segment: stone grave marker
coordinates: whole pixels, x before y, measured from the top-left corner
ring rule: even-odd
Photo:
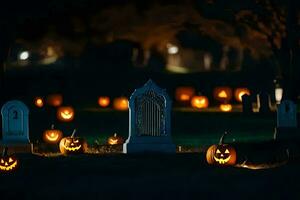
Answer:
[[[279,105],[277,109],[277,127],[283,127],[292,128],[296,128],[297,126],[297,107],[293,102],[288,100],[283,100]]]
[[[32,146],[29,140],[29,111],[26,105],[22,102],[17,100],[13,100],[8,102],[4,104],[1,110],[2,120],[2,141],[0,141],[1,150],[2,149],[7,146],[9,147],[10,151],[19,152],[32,152]]]
[[[129,136],[123,146],[123,153],[134,153],[151,152],[174,153],[176,152],[176,147],[173,143],[171,137],[171,101],[165,90],[160,88],[150,79],[143,87],[135,90],[131,96],[129,102]]]

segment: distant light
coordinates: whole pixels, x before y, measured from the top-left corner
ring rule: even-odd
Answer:
[[[44,103],[43,99],[41,97],[37,97],[36,99],[35,97],[35,105],[40,108],[43,107]]]
[[[180,49],[176,46],[171,44],[167,44],[168,54],[177,54],[179,50]]]
[[[27,60],[29,57],[29,52],[28,51],[24,51],[19,54],[19,59],[22,60]]]
[[[275,88],[275,99],[277,104],[281,104],[280,103],[282,99],[283,93],[283,88]]]
[[[206,70],[210,70],[211,69],[212,61],[212,57],[210,53],[205,53],[204,56],[204,69]]]

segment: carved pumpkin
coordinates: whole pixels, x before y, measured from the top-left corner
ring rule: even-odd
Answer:
[[[128,99],[125,97],[117,97],[119,98],[115,98],[113,104],[114,108],[117,110],[127,110],[128,108]]]
[[[221,111],[225,112],[229,112],[232,111],[232,105],[230,104],[221,104],[219,107]]]
[[[78,137],[74,137],[76,130],[75,128],[71,136],[62,138],[59,145],[60,151],[63,154],[74,154],[85,153],[87,149],[87,143],[85,140],[85,139]]]
[[[223,165],[234,165],[236,162],[236,149],[228,144],[224,144],[223,142],[225,135],[226,137],[227,132],[225,132],[220,139],[219,144],[217,145],[215,144],[209,147],[206,153],[206,157],[208,164]]]
[[[64,107],[59,107],[57,110],[57,117],[60,121],[69,122],[73,120],[74,118],[75,112],[73,108],[74,107],[68,106],[62,106]]]
[[[57,107],[62,105],[63,101],[63,98],[61,94],[50,94],[52,95],[48,95],[46,99],[47,104],[51,106]]]
[[[207,108],[209,104],[208,98],[204,96],[194,96],[191,101],[191,103],[192,107],[201,109],[202,108]]]
[[[175,97],[178,102],[183,102],[183,103],[187,102],[191,102],[190,101],[195,94],[195,89],[192,87],[177,87],[175,93]]]
[[[229,87],[216,87],[214,90],[213,95],[214,93],[214,98],[219,101],[222,102],[229,102],[231,100],[232,96],[232,89]]]
[[[249,89],[245,88],[239,88],[235,89],[234,95],[236,100],[236,101],[241,102],[242,102],[242,96],[246,94],[246,95],[250,95],[250,93]]]
[[[56,144],[61,140],[63,133],[62,135],[62,131],[55,129],[54,128],[54,124],[53,126],[52,124],[51,129],[47,130],[44,131],[43,136],[43,140],[48,143],[55,144]]]
[[[0,172],[8,172],[15,171],[19,165],[19,162],[17,158],[13,155],[8,155],[7,153],[7,149],[9,148],[5,147],[3,151],[3,153],[1,157],[0,158]]]
[[[124,139],[121,137],[116,135],[118,134],[114,133],[114,135],[108,138],[107,143],[110,145],[114,145],[123,144],[124,143]]]
[[[109,106],[110,102],[110,98],[106,96],[103,96],[98,98],[98,102],[99,106],[104,107],[105,107]]]
[[[44,102],[42,98],[40,97],[36,97],[34,101],[34,104],[38,107],[40,108],[44,106]]]

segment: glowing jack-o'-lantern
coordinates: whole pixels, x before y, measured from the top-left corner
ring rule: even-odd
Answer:
[[[224,138],[227,133],[228,132],[225,132],[220,139],[219,144],[217,145],[215,144],[209,147],[206,153],[206,159],[208,163],[208,164],[223,165],[234,165],[236,162],[236,149],[228,144],[224,144],[223,142]]]
[[[0,171],[3,172],[8,172],[15,171],[19,165],[19,162],[17,158],[13,155],[8,155],[7,152],[7,147],[5,147],[3,151],[3,153],[1,157],[0,158]]]
[[[36,97],[34,101],[34,104],[38,107],[40,108],[44,106],[44,103],[43,98],[39,97]]]
[[[125,97],[118,97],[120,98],[115,98],[113,104],[114,108],[117,110],[127,110],[128,108],[128,99]]]
[[[70,106],[62,106],[64,107],[59,107],[57,110],[57,118],[62,121],[67,122],[72,121],[74,118],[75,113],[74,109]]]
[[[221,104],[219,107],[222,112],[228,112],[232,111],[232,105],[230,104]]]
[[[202,108],[207,108],[209,104],[208,98],[204,96],[194,96],[191,101],[191,103],[192,107],[201,109]]]
[[[178,102],[189,102],[195,94],[195,89],[192,87],[177,87],[175,93],[175,97]]]
[[[61,94],[50,94],[52,95],[48,95],[46,99],[47,104],[51,106],[56,107],[61,106],[63,102],[63,98]]]
[[[214,98],[219,101],[223,102],[227,102],[231,100],[232,96],[232,89],[229,87],[216,87],[214,90],[213,95],[214,93]]]
[[[235,98],[238,102],[242,102],[242,96],[246,94],[246,95],[250,95],[250,93],[249,89],[245,88],[237,88],[234,93]]]
[[[109,145],[113,145],[122,144],[124,143],[124,141],[122,137],[116,135],[118,134],[114,133],[114,135],[108,138],[107,142]]]
[[[75,128],[71,136],[62,138],[59,145],[60,152],[63,154],[72,154],[85,153],[87,149],[87,143],[85,140],[85,139],[78,137],[74,137],[76,130]]]
[[[44,131],[43,136],[43,140],[48,143],[55,144],[57,144],[60,140],[61,139],[63,134],[62,135],[62,131],[55,129],[54,130],[54,125],[52,125],[50,130],[48,130]]]
[[[101,107],[105,107],[109,106],[110,102],[110,98],[106,96],[103,96],[98,98],[98,103]]]

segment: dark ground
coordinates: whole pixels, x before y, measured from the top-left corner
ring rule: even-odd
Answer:
[[[299,170],[300,164],[299,160],[290,161],[287,165],[273,169],[253,170],[232,167],[220,168],[206,165],[203,154],[150,155],[127,155],[117,154],[115,155],[87,155],[67,157],[62,156],[49,158],[32,155],[22,155],[20,160],[21,166],[15,174],[4,174],[0,175],[1,185],[0,189],[1,199],[93,199],[300,199],[299,182],[300,175]]]

